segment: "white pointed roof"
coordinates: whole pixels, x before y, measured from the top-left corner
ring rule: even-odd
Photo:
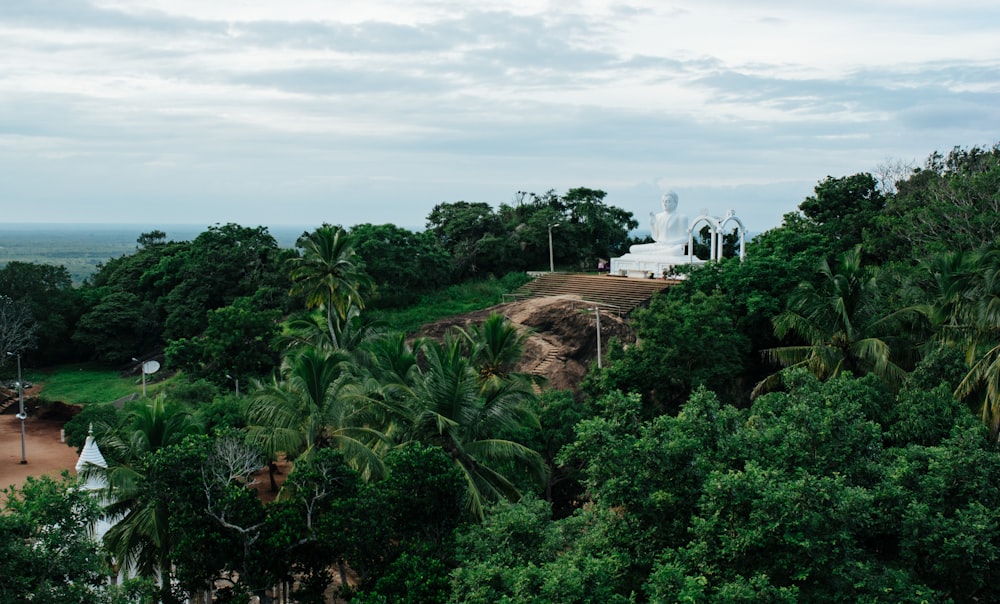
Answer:
[[[101,452],[93,435],[93,427],[91,424],[85,443],[75,467],[78,476],[82,476],[88,464],[102,468],[107,468],[107,463]],[[82,488],[89,490],[96,490],[106,487],[103,476],[99,476],[95,473],[91,473],[86,478]]]

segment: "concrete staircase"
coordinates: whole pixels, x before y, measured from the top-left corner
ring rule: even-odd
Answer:
[[[4,413],[16,403],[18,403],[19,399],[16,393],[5,389],[0,389],[0,414]]]
[[[679,282],[675,280],[627,278],[619,276],[552,272],[554,273],[539,273],[535,279],[519,288],[512,294],[515,299],[565,295],[577,296],[584,300],[595,302],[608,306],[608,310],[623,315],[637,307],[646,304],[655,293],[663,291]]]
[[[535,367],[531,369],[530,373],[535,375],[548,376],[551,370],[551,366],[559,357],[559,350],[555,348],[549,348],[544,357]],[[540,395],[542,391],[541,387],[536,383],[532,384],[532,388],[536,395]]]

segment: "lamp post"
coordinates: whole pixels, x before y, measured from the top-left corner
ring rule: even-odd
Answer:
[[[550,268],[550,272],[554,272],[553,240],[552,239],[552,229],[560,226],[560,223],[556,223],[548,225],[548,236],[549,250]]]
[[[132,357],[132,360],[140,364],[140,369],[142,377],[142,393],[144,399],[146,396],[146,370],[145,363],[134,357]]]
[[[239,382],[238,378],[234,378],[231,374],[226,374],[226,378],[234,381],[235,385],[235,394],[238,398],[239,394]]]
[[[21,422],[21,464],[26,464],[25,437],[25,425],[26,415],[24,406],[22,373],[21,368],[21,353],[6,352],[8,356],[16,356],[17,360],[18,374],[18,380],[19,412],[16,416]]]

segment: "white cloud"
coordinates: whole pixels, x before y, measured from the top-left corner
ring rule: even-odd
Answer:
[[[771,227],[824,177],[871,170],[888,157],[918,162],[933,150],[994,142],[1000,117],[1000,10],[985,2],[850,1],[823,5],[777,0],[750,3],[733,1],[537,2],[380,1],[164,0],[4,0],[0,13],[0,197],[11,221],[45,221],[57,216],[78,221],[295,223],[389,222],[419,227],[434,204],[447,200],[509,202],[515,191],[586,186],[609,190],[609,201],[644,216],[665,188],[677,188],[683,204],[734,207],[754,231]]]

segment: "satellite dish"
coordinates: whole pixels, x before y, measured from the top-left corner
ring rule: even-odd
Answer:
[[[144,374],[152,374],[160,369],[160,365],[158,361],[154,360],[150,360],[142,363],[142,369]]]

